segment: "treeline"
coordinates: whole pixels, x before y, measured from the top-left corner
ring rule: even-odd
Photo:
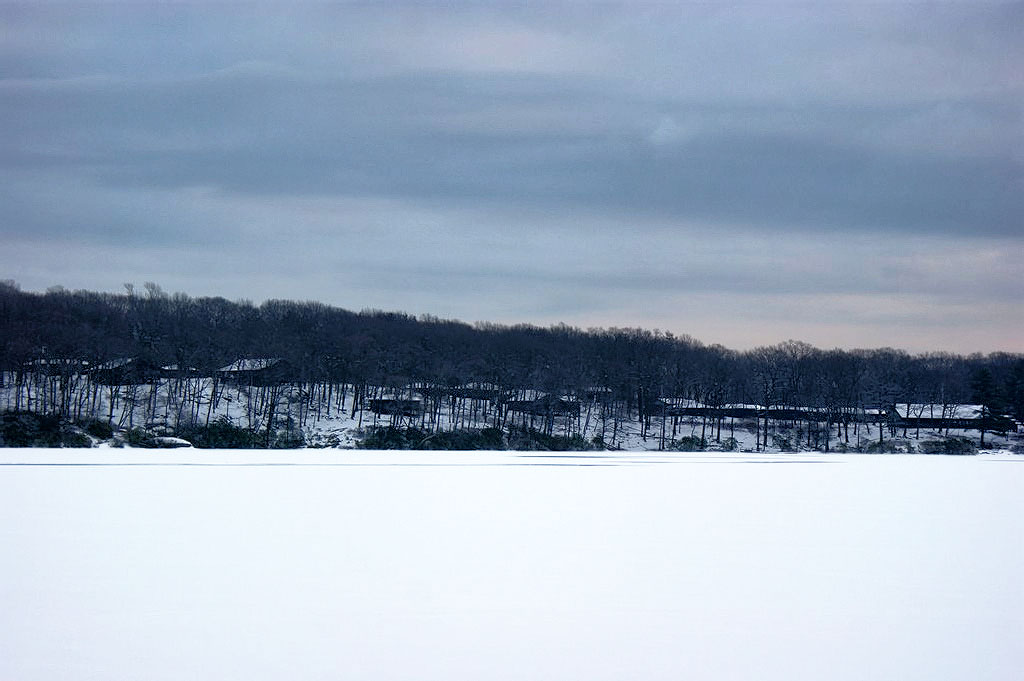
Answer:
[[[979,404],[1024,420],[1024,355],[1007,353],[960,355],[939,352],[913,355],[899,349],[823,350],[795,340],[742,352],[702,343],[689,336],[630,328],[582,329],[561,325],[544,328],[526,325],[475,324],[372,310],[357,313],[314,302],[274,300],[261,304],[167,293],[153,283],[116,294],[53,288],[42,294],[22,291],[12,281],[0,285],[0,366],[9,376],[44,358],[85,361],[95,366],[130,356],[147,366],[175,366],[209,376],[239,358],[283,358],[292,373],[288,382],[300,385],[347,385],[398,390],[410,386],[499,386],[504,390],[532,390],[554,395],[592,396],[604,393],[642,421],[671,398],[713,406],[748,404],[771,408],[810,407],[836,410],[882,408],[895,403]]]

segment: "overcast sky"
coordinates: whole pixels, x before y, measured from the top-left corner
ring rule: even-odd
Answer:
[[[355,310],[370,307],[478,321],[659,328],[740,349],[795,338],[824,347],[898,347],[959,352],[1024,349],[1024,3],[974,3],[529,3],[348,4],[0,4],[0,276],[33,291],[53,286],[121,292],[123,283],[153,281],[169,291],[252,299],[313,299]]]

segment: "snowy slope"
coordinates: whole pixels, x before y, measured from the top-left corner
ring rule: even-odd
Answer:
[[[150,384],[89,389],[81,375],[66,401],[69,418],[97,418],[121,430],[141,426],[161,435],[175,433],[181,425],[214,423],[222,419],[255,432],[265,429],[269,411],[273,413],[276,431],[296,430],[308,447],[355,448],[370,426],[392,424],[391,416],[375,416],[364,399],[361,409],[352,410],[356,386],[335,386],[330,393],[307,386],[248,387],[236,384],[225,384],[215,391],[211,379],[163,380]],[[730,449],[724,443],[734,438],[731,448],[737,451],[757,451],[757,426],[752,419],[723,419],[720,434],[696,416],[663,419],[653,416],[646,430],[642,429],[636,408],[627,414],[621,405],[604,408],[596,402],[581,402],[579,417],[554,417],[551,432],[557,435],[578,435],[588,442],[599,436],[607,448],[638,452],[672,448],[673,441],[704,436],[710,449]],[[456,405],[444,398],[434,408],[428,403],[421,417],[403,417],[398,425],[415,427],[427,432],[490,428],[496,424],[494,407],[485,400],[459,400]],[[19,385],[10,375],[0,386],[0,408],[53,412],[53,392],[61,382]],[[806,423],[773,421],[767,449],[775,452],[822,447],[824,441],[808,442]],[[878,424],[852,424],[841,438],[835,428],[830,431],[829,450],[856,449],[878,441]],[[917,451],[921,442],[950,435],[936,430],[908,428],[906,438],[898,428],[884,436],[897,451]],[[496,421],[505,426],[543,428],[544,419],[516,413]],[[1010,449],[1019,439],[1019,435],[1000,436],[989,432],[985,445],[997,449]],[[384,398],[420,399],[419,393],[405,389],[397,391],[371,387],[372,394]],[[945,408],[948,417],[969,418],[978,411],[977,405],[955,405]],[[276,360],[242,360],[224,369],[257,367]],[[520,390],[514,396],[516,400],[534,399],[545,394],[534,390]],[[979,432],[958,430],[951,433],[978,441]],[[697,402],[674,400],[677,406],[698,406]],[[919,417],[925,405],[909,405]],[[274,410],[267,408],[267,395],[273,395]]]

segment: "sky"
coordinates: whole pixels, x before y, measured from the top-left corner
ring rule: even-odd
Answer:
[[[0,277],[39,292],[53,286],[115,292],[152,280],[168,291],[227,298],[316,300],[353,310],[375,308],[473,321],[661,329],[740,349],[796,338],[821,347],[898,347],[916,351],[1024,351],[1024,25],[1024,3],[963,2],[691,3],[388,3],[354,4],[0,3]]]

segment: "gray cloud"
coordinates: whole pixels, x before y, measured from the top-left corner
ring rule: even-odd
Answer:
[[[1004,319],[1024,293],[1018,254],[1024,246],[1024,49],[1019,40],[1024,18],[1019,4],[850,3],[835,5],[544,4],[538,7],[306,5],[2,5],[0,19],[0,235],[10,247],[6,265],[27,288],[59,283],[87,287],[164,277],[164,287],[255,298],[289,296],[485,319],[616,323],[626,318],[663,327],[684,322],[671,308],[722,318],[679,303],[679,296],[702,297],[738,315],[741,298],[776,297],[763,329],[794,322],[782,300],[811,295],[858,300],[846,313],[881,335],[885,322],[932,329],[947,309],[946,339],[971,304],[994,315],[987,323],[1000,344],[1020,347],[1019,329]],[[106,247],[113,272],[104,277],[98,255],[87,268],[52,253]],[[662,314],[638,313],[625,301],[638,299]],[[865,299],[876,300],[885,319],[866,313]],[[174,252],[182,275],[161,265]],[[833,333],[865,337],[848,324]]]
[[[540,76],[444,76],[312,81],[250,65],[195,78],[149,83],[101,78],[60,82],[7,82],[1,87],[11,105],[0,120],[11,133],[4,155],[10,164],[75,168],[102,183],[164,187],[208,186],[241,193],[368,195],[530,204],[538,201],[571,210],[603,209],[627,215],[649,214],[761,224],[767,229],[890,230],[1006,235],[1019,230],[1018,218],[1024,211],[1024,165],[1006,151],[960,155],[873,148],[842,132],[920,117],[923,107],[876,105],[868,110],[759,105],[747,108],[707,102],[679,112],[696,120],[693,131],[665,133],[665,117],[650,130],[641,123],[656,118],[655,105],[614,96]],[[1009,103],[983,101],[952,104],[1008,128],[1017,113]],[[536,115],[526,130],[504,126],[458,125],[462,117],[485,119],[491,111],[513,116],[525,108]],[[579,129],[571,128],[571,114],[604,104],[608,114]],[[730,122],[729,118],[754,119],[754,126]]]

